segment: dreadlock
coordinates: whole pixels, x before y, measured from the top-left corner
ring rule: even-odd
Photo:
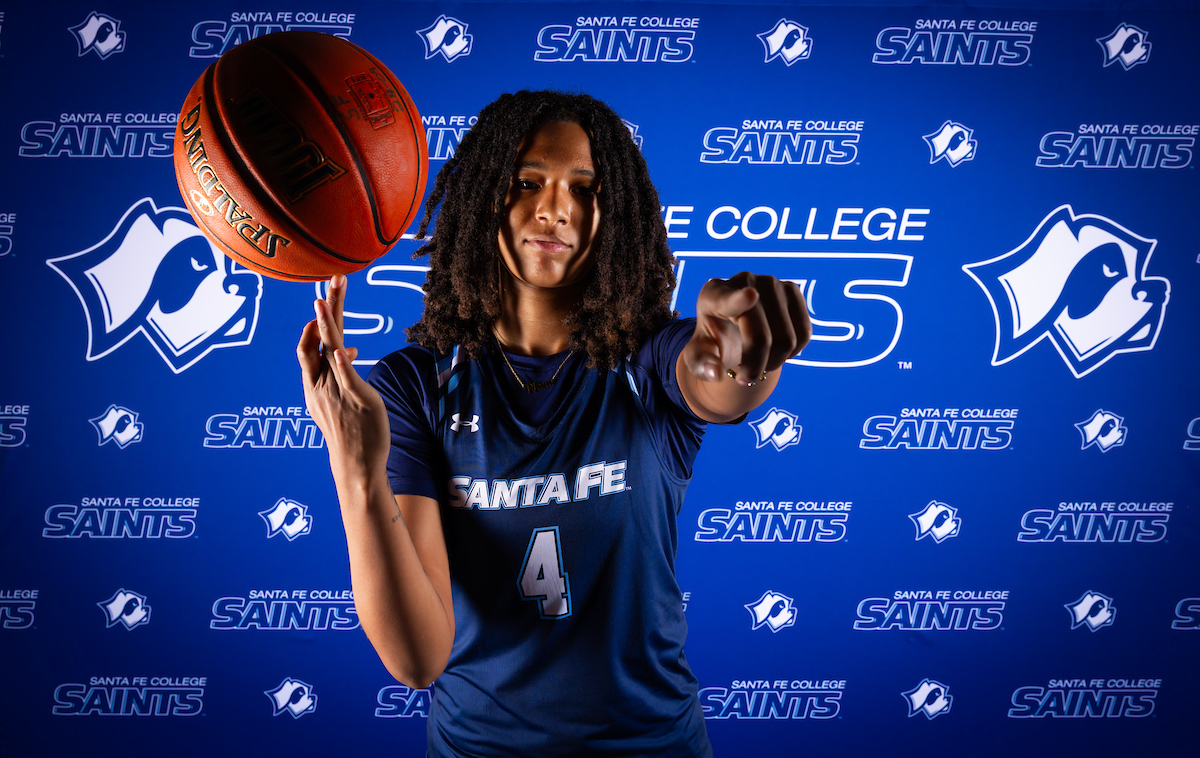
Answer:
[[[545,123],[560,120],[579,124],[588,135],[600,186],[601,222],[592,246],[594,265],[587,277],[578,309],[565,319],[571,348],[587,353],[589,367],[612,368],[620,358],[638,347],[655,325],[678,315],[670,310],[674,258],[668,246],[657,193],[650,180],[648,168],[624,123],[607,105],[587,95],[547,91],[507,93],[486,107],[438,174],[416,236],[423,239],[436,209],[438,218],[431,238],[413,256],[429,255],[431,268],[424,286],[425,308],[421,319],[406,331],[408,340],[443,353],[456,344],[474,359],[481,356],[502,307],[496,278],[499,255],[498,236],[518,149],[523,138]]]

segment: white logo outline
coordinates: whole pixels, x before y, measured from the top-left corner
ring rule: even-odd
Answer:
[[[302,716],[315,711],[317,698],[312,692],[312,685],[289,676],[284,679],[276,688],[263,692],[271,701],[273,709],[273,717],[288,712],[294,719],[298,719]]]
[[[127,34],[120,29],[121,22],[108,14],[92,11],[81,23],[68,29],[76,39],[78,47],[78,57],[83,57],[88,51],[94,51],[102,61],[113,55],[124,51]],[[103,40],[98,37],[101,31],[107,32]]]
[[[809,36],[809,28],[786,18],[780,18],[771,30],[757,34],[766,51],[764,63],[769,63],[776,58],[781,58],[788,67],[798,61],[807,59],[811,56],[813,41]]]
[[[312,530],[313,517],[308,514],[308,506],[286,497],[278,500],[272,507],[258,513],[267,524],[267,538],[270,539],[279,534],[283,534],[290,543],[299,537],[310,534]]]
[[[97,606],[105,613],[106,628],[111,628],[119,623],[124,626],[127,631],[149,623],[152,608],[146,603],[147,597],[139,593],[119,588],[109,600],[97,602]]]
[[[932,500],[922,510],[908,516],[916,528],[916,540],[918,541],[928,536],[933,538],[934,542],[939,544],[952,537],[956,537],[960,534],[961,520],[958,516],[958,509],[937,500]]]
[[[798,423],[798,416],[785,410],[773,406],[762,416],[749,424],[756,436],[756,449],[759,449],[770,443],[778,453],[791,446],[799,444],[803,429]]]
[[[138,413],[128,408],[111,403],[105,412],[96,417],[88,419],[98,433],[98,446],[103,446],[112,440],[121,450],[143,439],[144,425],[138,421]]]
[[[973,137],[973,130],[961,123],[951,120],[946,120],[941,127],[930,134],[921,136],[931,151],[930,166],[943,159],[953,168],[976,157],[978,143]]]
[[[441,13],[431,25],[416,32],[425,46],[425,60],[429,59],[440,53],[448,63],[471,54],[473,44],[473,35],[467,34],[469,25],[456,18]],[[447,37],[452,37],[448,43]]]
[[[931,720],[950,711],[953,699],[948,693],[948,687],[937,681],[926,678],[911,690],[901,693],[909,707],[908,717],[911,718],[919,713],[923,713],[927,718]]]
[[[1096,39],[1104,51],[1104,67],[1108,67],[1114,63],[1120,63],[1124,70],[1128,71],[1140,64],[1148,62],[1152,45],[1146,41],[1147,32],[1138,27],[1121,22],[1108,36]],[[1130,46],[1131,41],[1133,45],[1128,51],[1124,49]]]
[[[90,362],[104,358],[141,333],[175,374],[180,374],[217,349],[250,345],[257,326],[262,294],[262,276],[237,265],[221,253],[201,231],[186,208],[171,206],[160,208],[148,196],[134,203],[103,240],[82,251],[45,261],[66,280],[83,306],[89,335],[84,359]],[[174,251],[189,252],[182,246],[190,244],[205,261],[200,264],[192,255],[193,290],[182,306],[173,302],[165,310],[157,299],[149,302],[157,287],[166,289],[169,295],[179,298],[178,277],[167,271],[160,280],[159,272]],[[212,264],[212,270],[199,276]]]
[[[1022,245],[991,259],[963,265],[963,270],[983,289],[992,309],[996,335],[991,366],[1001,366],[1019,357],[1047,338],[1076,378],[1082,378],[1120,354],[1153,350],[1164,322],[1170,297],[1170,282],[1165,278],[1145,274],[1158,240],[1141,237],[1110,219],[1094,214],[1076,214],[1070,204],[1063,204],[1047,215]],[[1095,308],[1077,319],[1070,314],[1071,302],[1063,303],[1064,292],[1087,255],[1113,246],[1126,275],[1114,281]],[[1096,315],[1133,322],[1118,332]],[[1118,286],[1130,290],[1128,299],[1106,302]],[[1113,277],[1107,262],[1101,262],[1104,276]],[[1065,266],[1059,258],[1077,257],[1074,263]],[[1061,281],[1047,281],[1046,270],[1056,275]],[[1086,248],[1081,238],[1086,236],[1091,246]]]
[[[1100,629],[1114,624],[1116,609],[1113,605],[1113,598],[1088,589],[1078,600],[1063,606],[1071,616],[1071,630],[1084,626],[1094,633]]]
[[[781,593],[767,589],[759,600],[743,605],[752,615],[752,631],[767,626],[773,633],[777,633],[783,629],[795,625],[796,621],[796,610],[793,599]]]

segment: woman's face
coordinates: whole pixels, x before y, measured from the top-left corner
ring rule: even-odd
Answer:
[[[519,282],[542,288],[558,288],[580,283],[594,265],[591,254],[601,216],[598,194],[600,188],[591,154],[589,138],[581,126],[572,122],[552,121],[542,125],[525,137],[518,150],[513,177],[505,199],[504,215],[499,232],[499,246],[502,261],[510,274]]]

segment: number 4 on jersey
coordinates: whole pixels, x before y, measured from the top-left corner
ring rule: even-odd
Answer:
[[[523,600],[538,600],[541,617],[557,619],[569,616],[571,612],[568,578],[564,571],[557,527],[534,529],[521,571],[518,585]]]

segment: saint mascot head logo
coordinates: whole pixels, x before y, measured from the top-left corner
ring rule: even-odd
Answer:
[[[1152,350],[1161,328],[1171,288],[1166,278],[1145,276],[1157,240],[1143,238],[1106,218],[1095,215],[1076,215],[1068,204],[1050,213],[1023,245],[996,258],[962,267],[984,290],[993,308],[997,333],[992,365],[999,366],[1017,357],[1044,339],[1049,339],[1077,378],[1085,376],[1118,354]]]
[[[185,209],[169,207],[159,210],[148,197],[133,205],[104,240],[81,252],[47,261],[71,285],[84,307],[88,325],[87,361],[95,361],[109,354],[140,332],[146,336],[174,373],[181,373],[216,348],[250,344],[257,321],[262,282],[260,274],[237,268],[208,241]]]

